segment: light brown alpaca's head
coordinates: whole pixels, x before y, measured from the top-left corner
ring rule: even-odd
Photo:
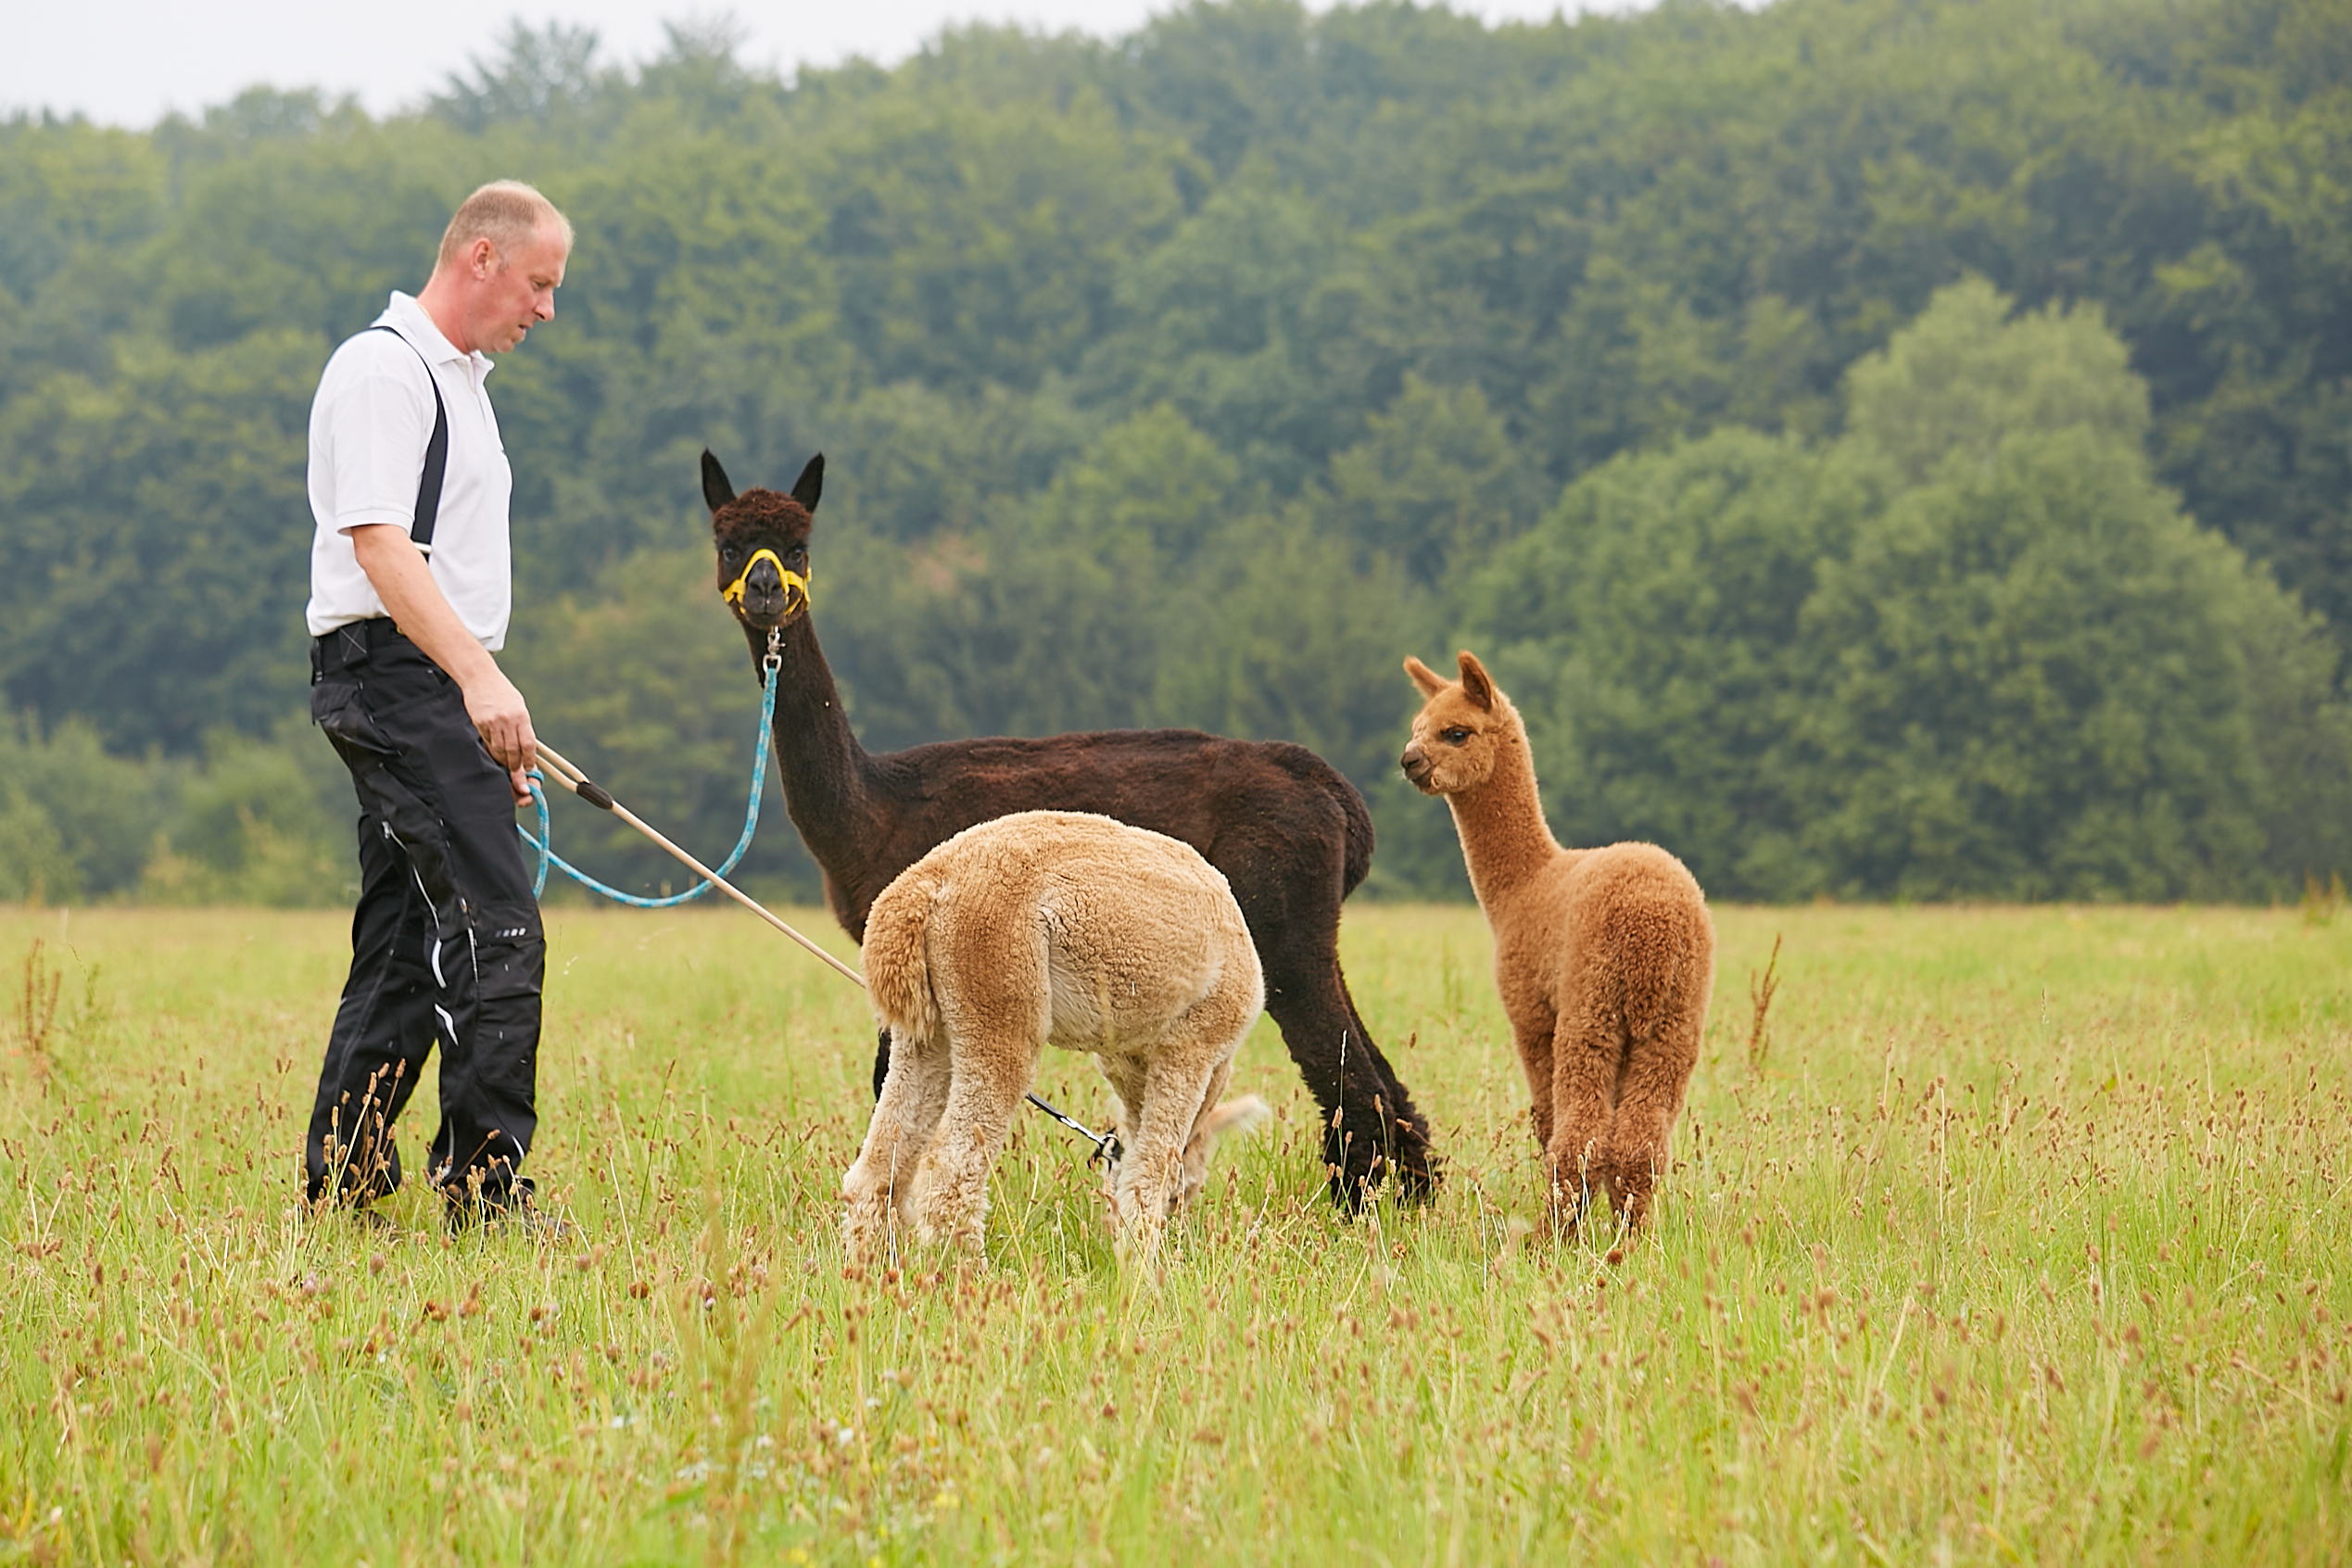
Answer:
[[[1465,650],[1459,654],[1461,680],[1448,681],[1411,656],[1404,661],[1404,669],[1425,696],[1424,707],[1413,721],[1411,740],[1399,758],[1401,770],[1414,786],[1427,795],[1449,795],[1479,787],[1493,777],[1503,751],[1519,740],[1519,717],[1475,656]]]

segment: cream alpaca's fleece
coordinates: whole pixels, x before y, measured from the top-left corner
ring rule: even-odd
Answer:
[[[1224,878],[1183,842],[1092,814],[1027,811],[977,825],[939,845],[900,875],[875,901],[866,924],[862,959],[878,1020],[891,1032],[891,1064],[861,1155],[844,1178],[845,1237],[854,1251],[871,1251],[896,1218],[926,1241],[945,1240],[977,1249],[983,1233],[988,1177],[1046,1043],[1092,1053],[1119,1099],[1121,1158],[1112,1195],[1122,1256],[1151,1263],[1169,1211],[1198,1182],[1216,1135],[1248,1119],[1249,1106],[1218,1106],[1235,1051],[1264,1002],[1260,960]]]
[[[1548,1163],[1554,1215],[1573,1223],[1588,1191],[1600,1191],[1633,1224],[1644,1217],[1695,1067],[1713,986],[1713,930],[1702,891],[1678,859],[1652,843],[1625,842],[1596,849],[1562,849],[1544,824],[1526,731],[1518,713],[1472,653],[1462,651],[1460,681],[1448,681],[1410,657],[1404,666],[1426,699],[1399,765],[1416,788],[1448,801],[1474,890],[1493,932],[1497,982],[1531,1093],[1535,1131]]]

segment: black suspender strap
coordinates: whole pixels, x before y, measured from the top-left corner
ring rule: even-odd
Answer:
[[[449,442],[449,428],[445,405],[429,363],[412,343],[409,345],[425,367],[435,403],[435,425],[427,445],[415,503],[411,537],[418,548],[430,550],[437,511],[446,471]],[[366,330],[390,333],[406,345],[409,341],[389,324],[377,324]]]

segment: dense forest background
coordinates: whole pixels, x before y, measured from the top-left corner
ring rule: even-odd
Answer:
[[[424,274],[448,210],[484,178],[529,178],[568,210],[580,236],[558,313],[492,382],[516,479],[517,618],[509,661],[548,736],[689,843],[717,854],[739,825],[758,693],[742,641],[713,591],[695,456],[714,448],[740,484],[786,485],[813,450],[829,459],[815,551],[817,622],[869,748],[971,733],[1173,723],[1305,741],[1342,766],[1375,803],[1377,893],[1447,896],[1464,890],[1448,815],[1394,777],[1413,696],[1398,661],[1480,649],[1532,720],[1552,823],[1566,840],[1659,839],[1722,897],[2276,898],[2352,860],[2352,16],[2338,0],[1785,0],[1758,10],[1673,0],[1640,15],[1491,29],[1437,8],[1191,5],[1118,42],[955,31],[906,64],[765,76],[739,65],[726,27],[677,28],[662,58],[610,67],[584,32],[519,30],[417,112],[379,120],[311,92],[263,90],[143,132],[19,117],[0,129],[0,897],[338,900],[350,881],[348,785],[305,718],[305,420],[326,354]],[[558,845],[635,887],[670,872],[602,818],[559,805]],[[813,874],[773,806],[752,880],[807,892]]]

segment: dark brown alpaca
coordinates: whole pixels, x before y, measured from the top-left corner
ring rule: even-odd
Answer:
[[[899,873],[963,828],[1017,812],[1042,809],[1096,813],[1187,842],[1228,879],[1263,966],[1267,1007],[1324,1116],[1326,1160],[1334,1199],[1353,1208],[1370,1186],[1392,1175],[1402,1196],[1426,1198],[1435,1184],[1425,1121],[1368,1034],[1350,1000],[1336,949],[1342,902],[1369,871],[1373,829],[1359,792],[1324,761],[1294,743],[1242,741],[1189,730],[1102,731],[1034,739],[993,738],[938,742],[882,755],[867,754],[851,731],[808,611],[809,535],[823,480],[823,456],[811,460],[789,496],[757,487],[737,495],[716,458],[702,453],[702,491],[713,514],[718,585],[745,631],[756,671],[773,645],[782,663],[773,728],[787,810],[823,874],[828,905],[846,932],[862,942],[872,902]],[[876,1064],[877,1093],[888,1060],[886,1036]]]

